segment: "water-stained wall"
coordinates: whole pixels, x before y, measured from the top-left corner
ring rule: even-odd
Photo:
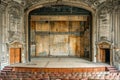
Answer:
[[[33,50],[33,52],[31,48],[32,55],[33,56],[73,56],[84,57],[88,57],[89,59],[89,53],[90,41],[89,37],[90,38],[89,26],[87,24],[87,18],[86,21],[62,21],[62,18],[61,21],[31,21],[31,37],[33,42],[30,43],[36,43],[34,44],[35,46],[35,50]],[[83,53],[86,51],[88,51],[88,54],[86,55]],[[34,37],[34,41],[33,39]],[[60,19],[60,16],[59,17]]]

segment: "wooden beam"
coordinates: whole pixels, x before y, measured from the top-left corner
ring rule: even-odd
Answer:
[[[79,68],[42,68],[28,67],[15,67],[14,66],[13,71],[22,72],[99,72],[106,71],[106,67],[93,67]]]
[[[89,16],[85,15],[68,15],[70,16],[66,15],[62,16],[60,15],[56,16],[50,15],[41,15],[43,16],[37,15],[32,15],[31,17],[31,21],[87,21],[87,17]]]

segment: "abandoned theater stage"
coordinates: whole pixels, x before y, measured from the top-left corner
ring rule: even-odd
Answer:
[[[53,72],[58,71],[56,72],[63,71],[63,72],[70,71],[85,72],[100,71],[104,71],[106,70],[106,66],[110,66],[107,64],[103,63],[95,63],[88,60],[83,59],[83,57],[86,58],[92,59],[93,37],[94,37],[92,33],[93,32],[92,27],[92,17],[91,12],[88,11],[80,8],[68,6],[62,5],[55,5],[52,7],[46,7],[40,8],[33,10],[29,13],[29,17],[28,24],[29,24],[28,31],[28,41],[27,45],[28,51],[28,56],[25,57],[29,58],[32,57],[31,60],[31,62],[23,63],[19,63],[23,60],[21,60],[21,56],[16,57],[16,52],[18,56],[19,55],[21,54],[21,49],[11,48],[10,53],[11,51],[11,58],[10,63],[14,68],[14,70],[21,71],[51,71]],[[99,55],[104,57],[99,58],[101,62],[108,62],[110,61],[105,59],[107,59],[107,56],[102,56],[106,54],[106,53]],[[61,11],[57,11],[55,10],[59,8]],[[71,15],[71,13],[70,11],[73,11]],[[47,14],[51,12],[52,12],[51,14]],[[80,14],[78,16],[78,13],[82,13]],[[68,12],[66,13],[67,10],[69,10]],[[62,14],[61,13],[62,10],[63,11]],[[53,14],[53,12],[54,12],[56,13]],[[51,10],[50,12],[48,11]],[[75,57],[70,57],[73,56]]]
[[[95,63],[81,58],[71,57],[39,57],[37,58],[33,58],[32,57],[31,62],[27,63],[18,63],[10,65],[11,66],[13,67],[15,71],[21,71],[19,72],[24,71],[30,71],[34,72],[35,71],[39,71],[37,72],[41,71],[50,72],[48,71],[55,72],[65,72],[63,71],[68,72],[94,72],[92,71],[97,72],[102,71],[106,71],[106,67],[111,66],[105,63]]]

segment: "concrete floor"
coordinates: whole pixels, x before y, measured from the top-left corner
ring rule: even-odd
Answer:
[[[48,68],[75,68],[90,67],[98,67],[111,66],[105,63],[95,63],[81,58],[69,57],[62,57],[64,58],[58,57],[45,57],[47,58],[43,57],[38,57],[40,58],[32,58],[31,62],[27,63],[18,63],[10,65],[12,66],[27,67],[33,67]]]

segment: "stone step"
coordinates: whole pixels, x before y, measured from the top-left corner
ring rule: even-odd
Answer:
[[[116,67],[111,66],[106,68],[109,70],[108,71],[113,73],[114,72],[118,72],[120,71],[115,68]]]
[[[3,70],[12,70],[14,68],[3,68]]]
[[[9,66],[5,66],[2,71],[12,71],[13,68]]]

